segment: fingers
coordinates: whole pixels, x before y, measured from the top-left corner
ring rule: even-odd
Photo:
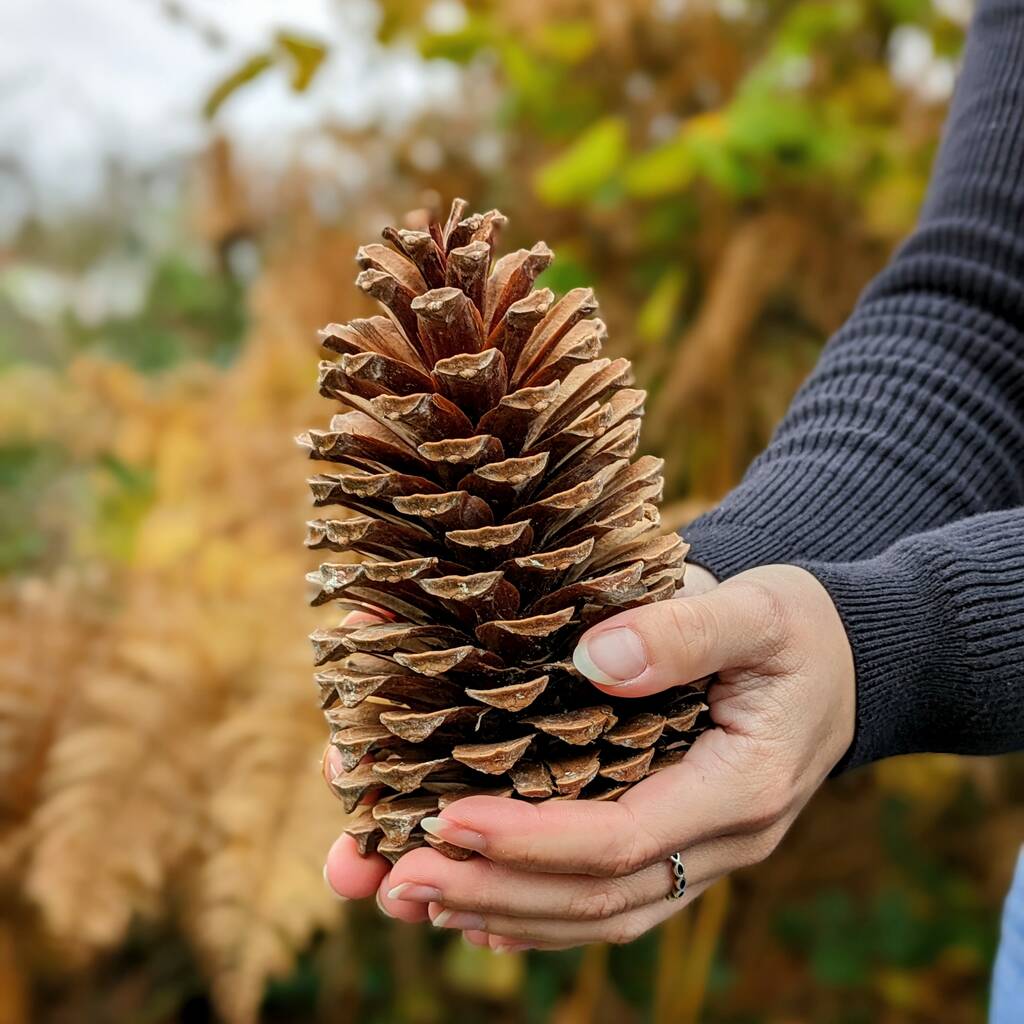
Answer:
[[[538,804],[507,798],[469,797],[447,806],[440,816],[423,819],[421,828],[454,845],[480,853],[493,862],[531,871],[608,876],[630,874],[661,858],[662,851],[622,802],[554,801]]]
[[[389,901],[435,903],[445,909],[477,915],[479,930],[493,931],[493,922],[508,917],[569,920],[606,920],[660,901],[673,889],[674,875],[667,859],[626,878],[600,878],[527,872],[492,863],[477,857],[457,863],[430,849],[420,849],[400,858],[383,886]],[[725,837],[683,851],[688,887],[694,887],[766,858],[776,843],[773,835]]]
[[[331,846],[324,868],[324,879],[330,889],[338,896],[345,899],[360,899],[374,896],[381,911],[388,916],[410,923],[420,922],[427,919],[427,907],[425,902],[421,903],[391,898],[387,895],[394,887],[390,879],[388,862],[376,853],[366,856],[360,855],[351,836],[343,835]]]
[[[328,745],[325,749],[322,761],[322,772],[325,780],[329,785],[337,775],[343,771],[343,766],[340,752],[335,747]]]
[[[453,802],[439,816],[422,820],[423,828],[445,841],[479,853],[497,864],[539,872],[615,877],[628,876],[667,857],[670,853],[722,835],[751,834],[769,827],[788,813],[791,801],[789,791],[764,772],[762,750],[757,740],[713,728],[700,736],[682,762],[640,782],[615,802],[577,801],[550,801],[536,804],[505,798],[475,796]]]
[[[366,857],[361,856],[350,837],[342,836],[329,851],[324,870],[325,881],[335,894],[348,899],[363,898],[373,894],[387,870],[387,862],[376,854]],[[328,785],[344,770],[340,752],[329,744],[325,749],[322,761],[322,774]],[[380,617],[355,610],[342,619],[345,625],[358,625],[381,621]]]
[[[379,614],[375,614],[359,610],[350,611],[341,619],[341,625],[351,627],[375,624],[385,622],[392,614],[382,609]]]
[[[395,899],[388,895],[394,887],[390,874],[384,877],[376,894],[376,903],[381,912],[385,915],[407,923],[420,923],[428,920],[428,903]]]
[[[323,776],[329,787],[339,774],[345,771],[340,751],[336,748],[329,744],[325,749],[322,761],[322,768]],[[371,791],[363,796],[358,802],[360,805],[376,803],[377,798],[377,792]],[[373,760],[369,755],[361,759],[360,764]]]
[[[672,875],[667,862],[654,865],[624,879],[601,879],[588,876],[558,875],[521,871],[477,857],[464,861],[453,861],[430,849],[420,849],[401,858],[389,876],[389,899],[435,902],[449,909],[510,916],[579,919],[601,919],[655,902],[670,891]]]
[[[485,932],[490,936],[491,944],[505,946],[509,942],[561,948],[595,942],[621,944],[632,942],[698,897],[711,883],[700,883],[689,887],[685,896],[678,900],[661,899],[651,904],[603,919],[590,920],[546,918],[526,918],[492,915],[483,918],[476,913],[448,910],[437,904],[429,904],[429,914],[434,927],[453,929],[467,929],[477,934]]]
[[[388,861],[376,854],[364,857],[358,851],[352,838],[343,834],[331,847],[327,856],[324,873],[325,881],[336,894],[347,899],[359,899],[371,896],[375,893],[388,872]]]
[[[768,587],[750,581],[734,580],[694,597],[683,597],[639,607],[615,615],[584,634],[572,658],[578,670],[599,687],[620,696],[644,696],[705,677],[717,671],[762,663],[778,649],[781,626],[780,606]]]

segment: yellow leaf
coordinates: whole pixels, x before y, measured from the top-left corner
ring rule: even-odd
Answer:
[[[497,1001],[510,999],[519,991],[523,981],[525,970],[524,957],[517,955],[498,955],[487,949],[458,940],[448,943],[444,953],[443,968],[445,980],[452,988],[470,995]]]

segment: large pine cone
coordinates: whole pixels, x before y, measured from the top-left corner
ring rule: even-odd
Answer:
[[[319,390],[348,409],[299,439],[313,458],[344,464],[340,472],[310,479],[315,504],[341,506],[354,514],[310,522],[307,546],[363,555],[361,563],[325,563],[308,578],[320,589],[313,602],[387,613],[387,623],[318,630],[312,637],[317,665],[335,664],[317,675],[323,709],[346,768],[331,783],[350,813],[367,794],[379,798],[354,814],[347,829],[364,852],[375,849],[392,860],[425,842],[454,857],[467,855],[420,831],[418,821],[462,796],[480,791],[537,800],[553,797],[613,799],[645,776],[678,759],[705,721],[701,687],[642,701],[605,697],[577,673],[570,659],[580,633],[614,612],[672,596],[683,573],[684,542],[659,530],[660,459],[635,456],[645,393],[633,388],[629,361],[600,357],[605,333],[591,289],[576,288],[560,299],[532,284],[553,258],[544,242],[492,261],[496,235],[506,219],[496,211],[465,216],[466,202],[456,199],[446,224],[420,230],[384,230],[387,242],[359,249],[357,285],[382,303],[388,314],[325,327],[320,339],[339,358],[321,363]]]

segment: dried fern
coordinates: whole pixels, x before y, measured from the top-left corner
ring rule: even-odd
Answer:
[[[209,815],[217,830],[186,889],[186,924],[210,976],[218,1009],[230,1024],[250,1024],[256,1020],[266,980],[287,973],[315,930],[335,923],[340,905],[329,896],[322,880],[323,855],[337,833],[336,805],[322,781],[318,767],[323,748],[322,724],[301,693],[290,695],[287,674],[261,698],[251,703],[218,728],[211,751],[212,763],[219,766],[221,786],[210,802]]]
[[[64,720],[42,779],[42,800],[29,823],[34,843],[25,878],[26,892],[41,911],[52,933],[84,952],[120,941],[134,913],[151,913],[160,908],[170,874],[195,843],[200,830],[203,724],[210,721],[214,699],[196,683],[207,678],[200,663],[202,656],[190,642],[190,616],[158,588],[133,588],[128,605],[106,638],[107,647],[83,669],[75,714]],[[161,608],[158,627],[149,612]]]
[[[0,594],[0,753],[0,878],[11,875],[23,860],[30,836],[24,825],[38,798],[41,773],[60,725],[74,709],[80,668],[100,640],[102,627],[84,590],[69,580],[53,581],[30,580],[8,587]]]

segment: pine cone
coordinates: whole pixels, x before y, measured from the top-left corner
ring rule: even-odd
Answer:
[[[344,464],[339,474],[319,474],[310,480],[315,505],[345,507],[352,515],[309,523],[308,547],[360,554],[364,562],[324,564],[307,578],[319,588],[313,602],[387,614],[385,623],[318,630],[311,637],[319,672],[320,700],[345,768],[331,784],[352,816],[347,830],[363,852],[375,849],[392,860],[425,842],[454,858],[467,855],[419,830],[419,821],[462,796],[482,792],[539,801],[551,797],[614,799],[635,782],[680,758],[706,720],[702,686],[640,701],[603,696],[575,670],[570,657],[581,632],[622,609],[672,597],[682,576],[686,546],[678,536],[659,532],[660,459],[635,458],[645,392],[633,388],[629,361],[600,357],[606,333],[590,288],[576,288],[560,299],[532,284],[554,257],[543,242],[492,261],[496,236],[506,219],[496,211],[465,216],[466,202],[455,200],[446,224],[431,223],[428,231],[384,229],[388,245],[368,244],[357,252],[358,286],[382,303],[388,314],[322,329],[322,345],[339,356],[320,365],[319,391],[348,409],[299,439],[313,458]]]

